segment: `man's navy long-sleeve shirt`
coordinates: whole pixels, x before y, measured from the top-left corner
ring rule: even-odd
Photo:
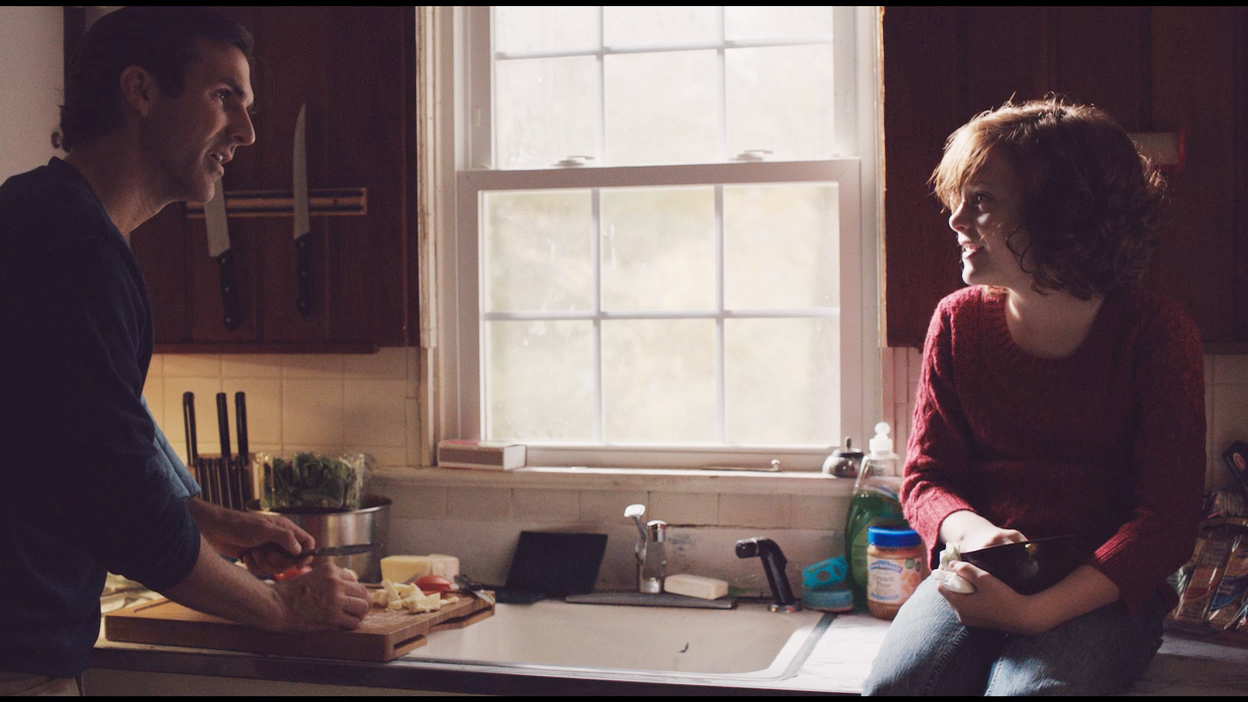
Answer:
[[[159,462],[155,428],[141,395],[153,348],[152,312],[138,264],[87,180],[74,167],[54,157],[48,165],[8,179],[0,189],[0,374],[0,403],[5,419],[0,420],[0,670],[66,677],[81,674],[99,631],[99,598],[107,572],[119,573],[159,592],[184,580],[199,556],[199,532]]]

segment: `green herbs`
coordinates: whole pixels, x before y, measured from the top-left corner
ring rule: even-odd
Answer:
[[[343,460],[321,456],[311,452],[295,454],[293,460],[261,455],[256,456],[263,461],[265,509],[311,509],[352,510],[359,509],[363,490],[364,476],[362,466],[356,467]]]

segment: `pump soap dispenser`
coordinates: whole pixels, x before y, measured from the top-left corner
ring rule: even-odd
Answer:
[[[892,440],[888,435],[891,429],[885,421],[875,425],[876,436],[869,442],[870,452],[864,460],[856,480],[846,523],[845,534],[850,566],[850,584],[858,608],[866,608],[868,528],[872,527],[909,528],[903,516],[899,496],[901,480],[900,458],[892,450]]]

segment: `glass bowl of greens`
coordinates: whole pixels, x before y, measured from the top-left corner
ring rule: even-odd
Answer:
[[[255,466],[260,470],[261,494],[261,507],[266,510],[295,512],[350,511],[359,509],[372,468],[372,459],[368,454],[358,453],[332,457],[310,452],[300,452],[291,457],[282,457],[260,452],[255,457]]]

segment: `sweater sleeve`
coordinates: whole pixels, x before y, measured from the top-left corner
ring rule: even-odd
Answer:
[[[41,506],[28,515],[48,531],[60,535],[111,572],[122,574],[158,591],[178,583],[191,571],[197,558],[200,542],[198,530],[159,462],[154,425],[142,402],[143,371],[139,362],[147,312],[143,292],[133,281],[121,252],[107,242],[92,238],[62,245],[31,262],[15,308],[28,341],[17,347],[26,377],[18,383],[31,403],[20,420],[27,434],[56,449],[48,453],[50,480],[27,479],[33,505]]]
[[[1199,329],[1177,303],[1165,303],[1157,316],[1143,325],[1134,353],[1135,398],[1138,427],[1131,451],[1134,484],[1123,488],[1133,490],[1136,505],[1131,519],[1095,551],[1089,562],[1118,586],[1122,600],[1131,612],[1191,556],[1200,521],[1204,482],[1206,429],[1204,407],[1203,354]]]
[[[930,323],[924,347],[922,366],[901,493],[904,515],[913,529],[918,532],[929,550],[930,567],[938,567],[940,547],[939,529],[944,519],[953,512],[972,508],[960,491],[969,467],[969,428],[956,392],[953,368],[953,345],[952,306],[947,299],[937,309]]]

